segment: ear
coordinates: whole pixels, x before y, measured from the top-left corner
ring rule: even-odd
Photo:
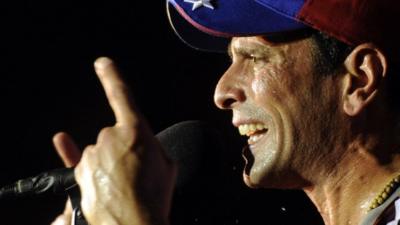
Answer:
[[[374,45],[370,43],[366,43],[358,46],[349,54],[345,61],[345,65],[347,72],[344,78],[344,95],[343,110],[350,116],[355,116],[362,112],[373,99],[377,92],[382,79],[385,78],[387,66],[387,59],[383,52]]]

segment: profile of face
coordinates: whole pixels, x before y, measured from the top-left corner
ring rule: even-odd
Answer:
[[[248,147],[243,151],[246,162],[244,173],[244,181],[249,187],[301,188],[307,185],[308,174],[314,174],[323,160],[329,160],[329,136],[335,129],[335,121],[338,93],[334,79],[329,76],[322,76],[315,72],[313,56],[313,44],[310,38],[306,38],[289,42],[279,43],[269,41],[266,37],[255,36],[253,37],[237,37],[233,38],[228,50],[232,60],[232,64],[220,79],[215,90],[214,100],[218,108],[232,110],[233,115],[232,124],[239,129],[240,134],[248,136]]]

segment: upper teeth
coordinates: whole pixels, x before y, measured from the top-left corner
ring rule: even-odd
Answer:
[[[258,131],[267,129],[266,125],[259,123],[256,123],[252,124],[248,124],[240,125],[239,128],[239,133],[242,135],[250,136],[257,132]]]

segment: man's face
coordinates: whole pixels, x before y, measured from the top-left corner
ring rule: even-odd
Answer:
[[[328,144],[324,137],[333,129],[329,125],[334,113],[332,113],[332,98],[335,94],[332,79],[315,74],[313,67],[312,51],[313,47],[311,39],[304,39],[286,43],[272,43],[261,37],[242,37],[233,38],[229,50],[232,60],[232,65],[221,78],[216,88],[214,99],[218,107],[225,109],[231,109],[233,113],[233,123],[239,130],[242,135],[247,135],[249,147],[243,151],[247,162],[244,174],[244,179],[247,185],[254,187],[298,187],[303,185],[308,173],[314,173],[318,166],[318,162],[325,158],[326,152],[324,148]]]

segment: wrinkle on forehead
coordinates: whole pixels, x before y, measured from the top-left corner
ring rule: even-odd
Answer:
[[[284,55],[282,54],[288,52],[289,48],[289,44],[276,44],[268,41],[268,40],[261,36],[252,36],[250,37],[236,37],[232,38],[232,40],[229,46],[228,51],[232,53],[232,52],[239,53],[247,50],[250,51],[257,51],[255,52],[260,53],[262,52],[271,56],[278,55]]]

